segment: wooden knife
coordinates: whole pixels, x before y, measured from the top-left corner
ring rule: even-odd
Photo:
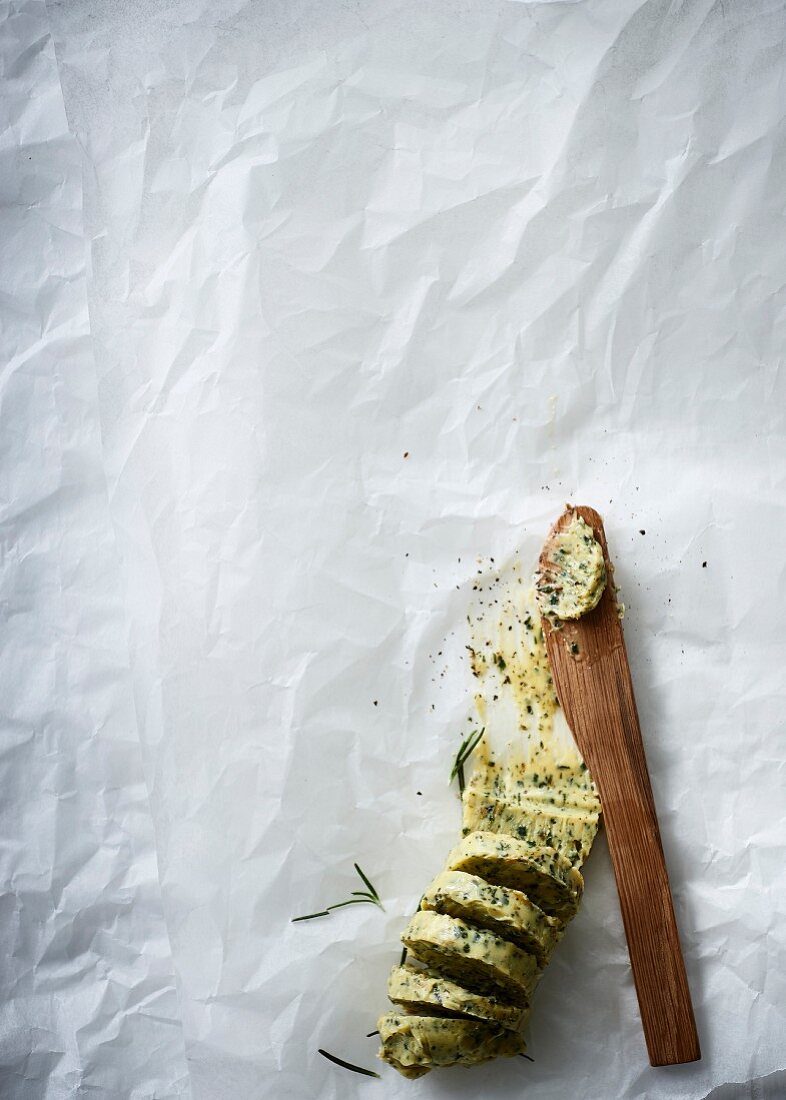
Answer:
[[[700,1049],[638,718],[604,529],[600,515],[588,506],[566,510],[552,530],[561,530],[577,512],[591,528],[604,553],[608,583],[597,607],[578,619],[563,622],[558,630],[543,616],[543,628],[556,693],[579,749],[598,788],[650,1062],[654,1067],[700,1060]]]

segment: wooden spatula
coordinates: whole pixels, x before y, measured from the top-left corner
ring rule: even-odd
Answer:
[[[610,560],[601,516],[588,506],[565,511],[553,529],[562,529],[576,512],[591,526],[604,554],[609,582],[596,609],[556,630],[544,617],[544,634],[556,692],[578,746],[598,788],[650,1062],[654,1067],[698,1061],[701,1055],[648,772],[620,619],[618,614]]]

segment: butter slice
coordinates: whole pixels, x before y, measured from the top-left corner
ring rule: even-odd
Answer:
[[[599,800],[582,796],[590,809],[560,801],[558,791],[551,787],[553,802],[524,791],[510,791],[504,800],[468,786],[463,793],[463,822],[465,832],[478,831],[501,833],[524,841],[532,847],[550,847],[561,853],[573,866],[579,868],[587,858],[598,829],[599,817]]]
[[[578,619],[597,605],[605,588],[607,577],[602,548],[595,538],[592,528],[579,515],[574,514],[568,524],[561,531],[550,534],[542,555],[539,569],[535,577],[536,595],[542,613],[561,620]]]
[[[378,1057],[395,1068],[407,1078],[414,1079],[425,1075],[432,1067],[458,1065],[469,1066],[479,1064],[500,1056],[514,1056],[525,1051],[525,1045],[519,1033],[482,1021],[411,1015],[390,1012],[381,1017],[378,1022],[381,1044]]]
[[[490,931],[515,944],[536,957],[539,966],[544,966],[561,936],[564,925],[546,914],[522,892],[503,886],[490,884],[478,876],[459,871],[446,871],[437,876],[422,898],[421,908],[452,916]]]
[[[475,992],[499,996],[521,1007],[527,1006],[539,976],[539,970],[535,957],[490,931],[475,927],[459,919],[432,912],[418,911],[400,937],[408,950],[418,959]]]
[[[522,892],[546,913],[564,922],[570,920],[577,911],[583,890],[583,878],[564,856],[550,847],[533,847],[525,841],[502,834],[485,831],[476,831],[466,836],[448,856],[447,869],[463,871],[480,877],[493,884],[511,887]]]
[[[458,1015],[471,1017],[514,1029],[520,1026],[526,1013],[521,1007],[495,997],[474,993],[434,970],[418,968],[409,964],[392,968],[388,981],[388,996],[391,1001],[410,1013],[425,1015]]]

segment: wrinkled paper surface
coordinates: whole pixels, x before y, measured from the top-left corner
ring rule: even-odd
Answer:
[[[2,289],[0,336],[0,594],[0,720],[2,727],[0,782],[0,863],[3,885],[0,911],[0,1095],[5,1100],[49,1100],[77,1096],[171,1098],[189,1095],[183,1032],[157,870],[151,818],[129,673],[126,621],[120,596],[118,561],[102,466],[95,372],[89,332],[80,155],[67,124],[44,0],[0,5],[0,285]]]
[[[128,613],[133,682],[193,1095],[202,1098],[490,1097],[699,1099],[781,1095],[786,1087],[786,872],[783,861],[785,443],[786,383],[783,372],[784,4],[593,0],[582,3],[325,3],[57,1],[49,5],[68,120],[83,150],[90,306],[104,459]],[[529,1037],[534,1065],[519,1059],[405,1082],[388,1070],[380,1083],[346,1073],[318,1057],[317,1046],[373,1068],[375,1023],[404,922],[459,832],[459,805],[446,780],[473,690],[462,652],[474,578],[516,553],[533,561],[543,534],[567,498],[601,510],[627,608],[626,637],[704,1055],[701,1064],[661,1070],[648,1067],[607,851],[601,839],[586,867],[586,901],[540,987]],[[386,901],[293,926],[289,918],[349,896],[357,859]]]

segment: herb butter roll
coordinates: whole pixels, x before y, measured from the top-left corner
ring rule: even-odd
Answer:
[[[525,1045],[519,1033],[483,1021],[400,1014],[391,1011],[378,1020],[381,1045],[377,1056],[392,1066],[406,1077],[413,1079],[424,1076],[432,1067],[457,1065],[472,1066],[500,1056],[514,1056],[525,1051]]]
[[[459,871],[448,871],[440,874],[432,883],[422,898],[421,908],[452,916],[490,931],[535,956],[540,967],[544,966],[561,936],[564,925],[546,914],[522,892],[503,886],[490,884],[478,876]]]
[[[448,857],[447,868],[477,875],[495,885],[507,886],[523,892],[547,914],[565,922],[571,919],[577,911],[583,890],[583,878],[567,859],[550,847],[531,847],[527,842],[507,835],[484,831],[478,831],[467,835]]]
[[[435,970],[417,968],[408,963],[392,969],[388,981],[388,999],[410,1013],[425,1015],[456,1015],[472,1017],[516,1030],[523,1022],[527,1011],[495,996],[474,993]]]
[[[420,961],[476,992],[500,996],[521,1007],[527,1006],[539,976],[539,968],[535,957],[490,931],[475,927],[459,919],[432,912],[418,911],[400,937],[408,950]]]

